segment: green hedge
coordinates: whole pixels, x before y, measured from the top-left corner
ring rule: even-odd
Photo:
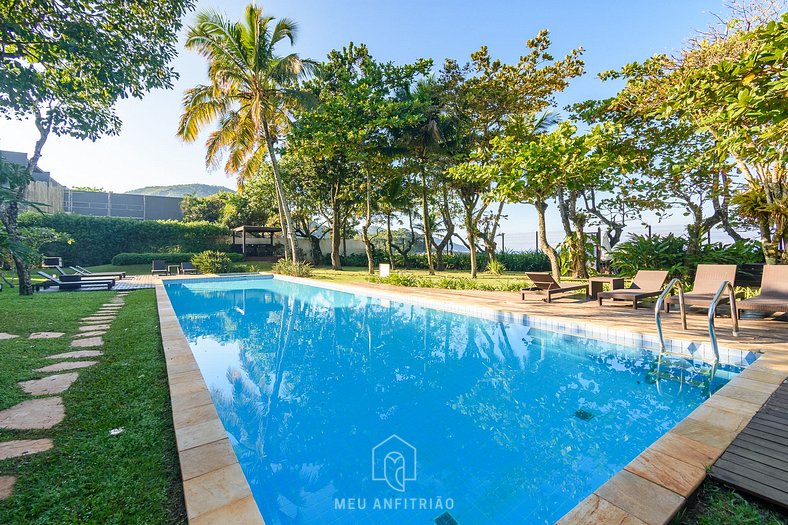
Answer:
[[[537,251],[524,251],[522,252],[506,252],[498,254],[497,258],[504,266],[506,271],[514,272],[537,271],[550,271],[550,262],[544,253]],[[443,258],[446,269],[451,270],[457,270],[470,271],[470,253],[456,253],[454,254],[445,254]],[[351,254],[346,257],[341,255],[340,261],[343,266],[352,267],[367,267],[367,259],[365,254]],[[408,256],[409,268],[414,269],[427,269],[426,254],[421,253]],[[477,260],[479,271],[485,271],[487,264],[487,257],[485,253],[479,253]],[[388,262],[387,255],[378,251],[375,255],[375,264]],[[395,264],[398,270],[404,268],[403,259],[399,254],[395,254]],[[326,254],[323,261],[325,265],[330,265],[330,254]]]
[[[29,212],[20,215],[20,225],[46,227],[68,234],[74,241],[70,243],[57,242],[46,245],[41,249],[46,255],[63,256],[65,264],[88,266],[109,263],[116,254],[123,253],[137,253],[200,252],[206,250],[216,250],[227,251],[229,247],[225,239],[229,234],[227,229],[221,226],[205,222],[185,223],[174,221],[153,221],[119,218],[90,216],[71,214],[43,214],[36,212]]]
[[[153,260],[164,260],[169,263],[173,264],[190,261],[197,254],[194,252],[167,252],[165,253],[120,253],[114,256],[111,261],[113,265],[122,266],[140,264],[151,264]],[[239,262],[243,260],[243,254],[231,252],[226,254],[232,262]]]

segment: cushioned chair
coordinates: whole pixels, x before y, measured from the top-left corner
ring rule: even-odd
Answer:
[[[709,307],[715,295],[724,281],[728,281],[732,284],[735,284],[737,265],[725,265],[699,264],[697,268],[692,291],[683,293],[686,306]],[[679,297],[674,295],[667,298],[666,305],[666,310],[670,312],[670,304],[679,304]],[[728,296],[724,295],[719,302],[724,302],[728,301]]]
[[[609,299],[626,301],[630,301],[634,309],[638,309],[638,302],[643,299],[660,295],[668,276],[668,271],[652,270],[639,270],[634,278],[630,287],[626,289],[622,289],[599,292],[597,296],[600,307],[603,299]]]
[[[763,271],[760,295],[737,302],[737,308],[739,312],[746,310],[752,310],[766,312],[788,312],[788,265],[765,265]]]

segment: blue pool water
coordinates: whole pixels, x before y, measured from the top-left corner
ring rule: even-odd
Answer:
[[[207,384],[219,414],[267,524],[436,523],[484,524],[553,523],[705,400],[703,389],[663,380],[658,390],[649,374],[655,357],[650,352],[538,330],[524,325],[467,316],[273,279],[167,283],[167,292]]]

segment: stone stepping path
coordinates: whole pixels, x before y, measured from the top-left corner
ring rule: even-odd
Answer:
[[[35,439],[31,440],[16,440],[4,442],[0,442],[0,460],[24,456],[45,451],[53,448],[53,443],[51,439]]]
[[[97,324],[93,325],[89,325],[81,326],[78,329],[83,332],[89,331],[102,330],[107,330],[110,328],[110,324]]]
[[[103,330],[96,330],[98,331],[83,332],[76,335],[75,334],[75,338],[79,338],[92,337],[101,336],[107,333]]]
[[[113,321],[116,317],[113,315],[109,315],[107,316],[96,316],[86,317],[80,320],[84,324],[99,324],[103,322]]]
[[[40,372],[45,373],[54,372],[77,369],[89,367],[95,365],[98,361],[67,361],[65,362],[57,363],[33,370],[36,372]]]
[[[68,389],[76,380],[80,374],[77,373],[68,373],[49,376],[40,379],[21,382],[19,384],[26,393],[32,395],[48,395],[61,393]],[[3,443],[0,443],[1,448]]]
[[[70,347],[94,347],[103,345],[103,339],[97,335],[96,337],[89,337],[80,339],[76,339],[71,342]]]
[[[77,358],[98,357],[103,355],[103,352],[95,350],[83,350],[81,351],[76,351],[63,353],[47,356],[47,359],[66,359]]]
[[[29,339],[53,339],[62,337],[65,334],[61,332],[37,332],[30,334]]]
[[[17,430],[40,429],[50,429],[62,421],[65,415],[65,410],[60,397],[47,397],[24,401],[8,409],[0,411],[0,428]]]
[[[0,501],[4,500],[11,496],[15,484],[17,480],[17,478],[13,476],[0,476]]]
[[[12,334],[1,332],[0,333],[0,340],[1,340],[11,339],[16,338],[20,336]]]

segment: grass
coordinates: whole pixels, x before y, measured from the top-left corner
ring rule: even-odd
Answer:
[[[15,475],[19,478],[12,497],[0,503],[0,524],[39,523],[186,523],[185,513],[158,320],[153,289],[132,292],[104,339],[104,354],[97,365],[80,371],[80,378],[62,395],[66,411],[65,420],[52,430],[18,431],[0,430],[0,440],[49,437],[54,440],[55,449],[26,457],[0,461],[0,475]],[[5,331],[20,335],[17,339],[0,341],[0,410],[30,398],[16,385],[18,381],[42,377],[32,369],[53,363],[44,356],[70,350],[70,335],[76,333],[79,319],[95,312],[115,292],[38,293],[30,297],[19,297],[14,289],[0,292],[0,313]],[[60,331],[68,334],[61,339],[29,341],[25,338],[33,331]],[[124,428],[120,435],[110,437],[109,430]]]
[[[753,500],[723,485],[707,479],[696,494],[696,498],[686,507],[674,521],[674,523],[684,525],[725,525],[729,524],[772,525],[782,525],[788,522],[786,516],[780,512]]]

